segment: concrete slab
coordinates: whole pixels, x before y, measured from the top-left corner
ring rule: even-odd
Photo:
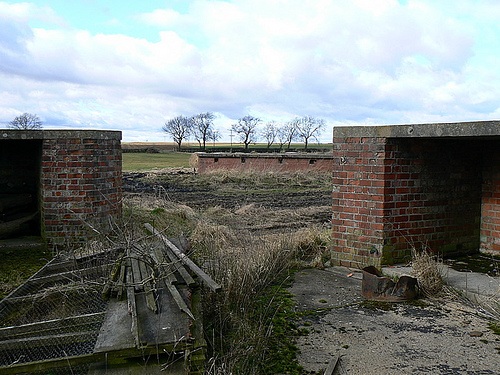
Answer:
[[[441,265],[443,278],[446,284],[460,291],[484,296],[500,298],[500,277],[495,277],[480,273],[472,272],[462,272],[452,269],[449,265]],[[383,274],[390,276],[412,275],[412,267],[394,266],[392,267],[383,267],[382,270]]]
[[[338,373],[355,375],[380,374],[499,374],[500,354],[500,339],[488,327],[489,321],[478,315],[476,310],[464,304],[458,299],[445,298],[437,301],[425,299],[401,303],[385,303],[364,301],[361,296],[361,272],[341,267],[333,267],[326,270],[308,269],[298,272],[290,291],[295,297],[297,310],[311,312],[300,318],[299,327],[310,332],[297,338],[297,345],[300,351],[298,358],[306,373],[323,373],[332,359],[340,355]]]

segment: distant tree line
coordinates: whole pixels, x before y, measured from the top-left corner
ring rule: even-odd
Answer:
[[[309,116],[297,117],[290,121],[282,123],[271,121],[264,123],[259,118],[248,115],[238,119],[236,123],[232,124],[231,129],[243,144],[245,150],[248,150],[250,144],[254,144],[260,140],[265,141],[267,149],[270,149],[272,145],[278,145],[281,152],[285,147],[288,151],[292,143],[298,141],[304,143],[304,148],[306,152],[309,144],[313,140],[319,141],[319,137],[324,129],[325,125],[324,120]],[[221,136],[219,131],[214,128],[213,120],[215,119],[215,115],[210,112],[206,112],[190,117],[182,116],[178,116],[166,121],[161,129],[170,136],[176,144],[179,152],[183,141],[193,138],[197,141],[201,150],[205,151],[207,142],[209,141],[216,142]]]

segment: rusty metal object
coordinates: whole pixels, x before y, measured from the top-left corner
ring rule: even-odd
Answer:
[[[362,285],[362,296],[369,300],[395,302],[414,299],[417,295],[417,279],[409,276],[401,276],[396,283],[389,278],[382,275],[382,273],[375,266],[370,266],[362,269],[363,274]]]

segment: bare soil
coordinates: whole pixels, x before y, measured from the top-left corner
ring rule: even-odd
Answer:
[[[132,195],[150,194],[198,209],[207,209],[211,207],[220,207],[234,211],[245,217],[243,208],[253,207],[252,218],[258,209],[259,223],[252,223],[261,229],[275,229],[281,225],[284,229],[290,226],[297,228],[320,224],[329,225],[331,217],[331,194],[330,177],[324,174],[312,175],[272,175],[266,178],[260,178],[256,176],[239,176],[235,174],[222,175],[218,174],[210,175],[199,175],[186,168],[148,172],[131,172],[123,174],[123,187],[125,194]],[[292,222],[285,224],[287,215]],[[279,216],[279,223],[275,220]],[[296,212],[301,212],[299,217]]]

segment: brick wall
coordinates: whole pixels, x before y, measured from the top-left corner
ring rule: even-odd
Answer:
[[[258,171],[288,172],[303,171],[318,171],[331,173],[332,169],[332,154],[302,154],[288,153],[282,154],[276,153],[264,154],[242,153],[196,153],[194,159],[194,166],[198,173],[205,173],[216,170]]]
[[[116,221],[121,217],[122,177],[121,132],[107,131],[57,131],[53,130],[29,131],[1,130],[0,147],[9,149],[9,155],[2,156],[8,164],[22,158],[21,155],[32,155],[29,169],[18,163],[21,169],[16,173],[7,170],[10,181],[21,180],[20,186],[26,186],[26,192],[33,192],[36,197],[35,208],[39,212],[38,229],[32,231],[31,235],[38,235],[47,241],[49,247],[72,246],[78,245],[88,240],[90,235],[96,235],[95,230],[106,233],[111,222]],[[15,194],[0,184],[0,194]],[[25,178],[26,173],[31,177]]]
[[[444,255],[463,254],[477,251],[479,247],[479,234],[481,211],[481,152],[480,145],[473,141],[442,139],[401,139],[389,139],[390,151],[386,156],[386,165],[391,168],[386,177],[385,214],[386,218],[385,235],[382,262],[391,264],[408,261],[412,246],[418,250],[425,249]]]
[[[332,229],[334,250],[332,254],[334,261],[344,266],[379,265],[381,252],[384,245],[384,202],[385,184],[384,177],[387,169],[384,163],[387,145],[386,138],[371,138],[354,137],[350,138],[334,138],[333,143],[333,202]]]
[[[83,242],[87,239],[92,227],[105,232],[111,222],[107,220],[117,220],[121,214],[121,168],[122,162],[120,140],[105,133],[93,132],[78,138],[69,138],[45,139],[42,144],[41,183],[42,231],[47,239],[54,245]]]
[[[333,256],[339,264],[356,267],[404,262],[409,259],[412,247],[419,249],[424,248],[443,254],[462,253],[477,251],[479,244],[479,235],[481,212],[481,167],[481,143],[463,140],[390,138],[380,137],[336,137],[334,142],[333,215],[332,219],[334,247]]]
[[[482,201],[480,246],[482,251],[485,252],[500,255],[500,151],[499,153],[500,145],[494,142],[485,142],[484,149],[484,159]]]

